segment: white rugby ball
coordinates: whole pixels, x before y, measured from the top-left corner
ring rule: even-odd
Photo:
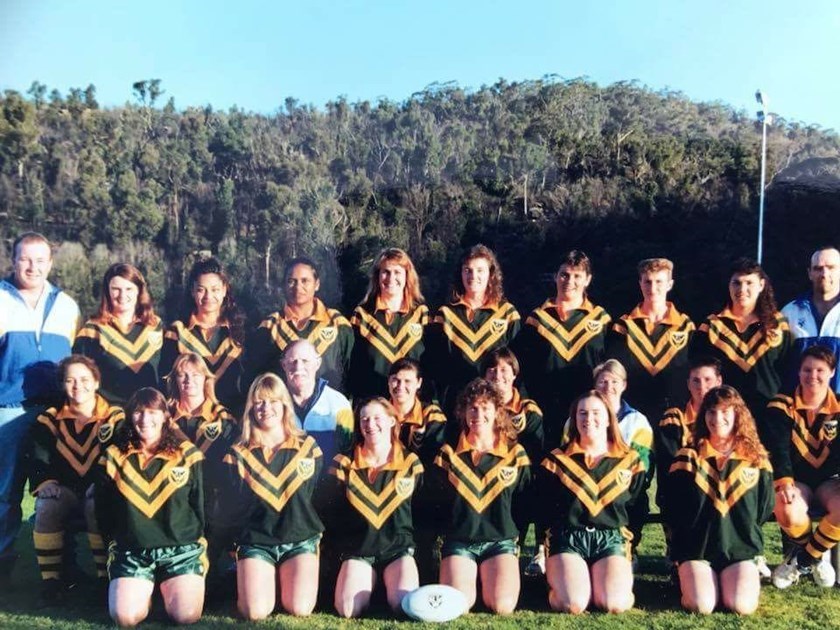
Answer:
[[[401,605],[404,612],[412,619],[428,622],[444,622],[453,620],[460,616],[468,611],[467,599],[463,593],[451,586],[440,584],[430,584],[421,587],[405,595],[402,600]]]

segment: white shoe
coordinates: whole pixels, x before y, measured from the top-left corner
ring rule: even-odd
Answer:
[[[767,563],[766,557],[762,555],[758,555],[754,560],[761,580],[768,580],[772,577],[772,573]]]
[[[536,552],[532,559],[525,569],[525,575],[529,577],[539,577],[545,575],[545,565],[546,561],[545,554],[545,545],[538,545]]]
[[[772,573],[772,582],[775,587],[779,589],[786,589],[798,581],[803,572],[798,565],[796,557],[797,553],[795,552],[785,558],[784,562],[776,567]]]
[[[836,572],[831,563],[830,552],[825,552],[817,564],[813,566],[812,571],[813,579],[817,585],[826,588],[833,587],[836,579]]]

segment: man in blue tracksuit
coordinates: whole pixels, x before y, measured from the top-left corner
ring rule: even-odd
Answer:
[[[802,351],[810,346],[818,344],[830,348],[838,359],[840,359],[840,251],[834,247],[824,247],[815,251],[811,258],[808,275],[812,285],[812,292],[801,296],[784,306],[782,313],[787,319],[793,336],[796,352],[791,352],[791,366],[788,377],[788,387],[792,392],[798,382],[798,368]],[[840,375],[835,374],[831,383],[835,393],[840,393]]]
[[[69,354],[79,322],[79,310],[75,300],[47,281],[52,265],[52,254],[50,242],[40,234],[29,232],[20,236],[13,244],[13,273],[10,278],[0,281],[0,583],[8,579],[15,560],[14,544],[21,522],[21,502],[25,479],[24,462],[30,429],[36,417],[47,405],[56,403],[59,392],[56,374],[56,363]]]

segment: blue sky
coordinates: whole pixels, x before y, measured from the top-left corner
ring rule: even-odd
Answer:
[[[290,96],[319,107],[342,94],[351,101],[387,98],[400,101],[434,82],[452,81],[473,89],[503,79],[518,81],[554,74],[567,78],[586,76],[602,85],[633,78],[654,89],[675,89],[698,101],[721,101],[751,112],[757,108],[752,95],[760,86],[768,97],[770,109],[789,119],[840,130],[840,1],[729,0],[497,1],[308,0],[267,2],[201,0],[136,1],[106,0],[1,0],[0,5],[0,89],[26,90],[35,79],[61,91],[94,83],[102,105],[119,105],[132,98],[131,83],[146,78],[161,78],[166,97],[173,96],[177,107],[211,104],[219,110],[234,106],[271,114]]]

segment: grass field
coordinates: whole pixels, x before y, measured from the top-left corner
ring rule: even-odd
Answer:
[[[524,581],[519,611],[510,617],[500,617],[481,612],[472,613],[447,625],[452,628],[475,630],[482,628],[528,630],[536,628],[562,628],[612,630],[689,628],[722,630],[732,628],[772,630],[794,628],[821,630],[840,629],[840,588],[819,589],[809,579],[783,593],[768,585],[763,588],[760,608],[753,617],[743,618],[725,613],[702,616],[680,612],[678,592],[668,584],[668,565],[662,558],[664,547],[660,526],[648,525],[641,546],[640,569],[635,583],[636,609],[618,617],[593,612],[576,618],[547,611],[544,581]],[[70,593],[62,607],[37,608],[39,580],[31,542],[31,530],[26,522],[17,546],[21,555],[11,588],[0,594],[0,629],[54,628],[59,630],[107,628],[113,627],[107,614],[105,597],[91,586],[79,586]],[[419,628],[425,624],[395,620],[381,611],[361,621],[344,621],[329,613],[320,613],[306,619],[296,619],[279,614],[258,625],[265,628]],[[244,624],[237,616],[233,599],[206,602],[205,615],[196,628],[230,628]],[[777,527],[769,524],[766,528],[768,557],[772,565],[780,560],[780,543]],[[170,628],[157,598],[154,610],[144,628]],[[32,500],[28,499],[24,507],[26,519],[31,514]],[[86,550],[86,544],[80,539],[79,547]]]

